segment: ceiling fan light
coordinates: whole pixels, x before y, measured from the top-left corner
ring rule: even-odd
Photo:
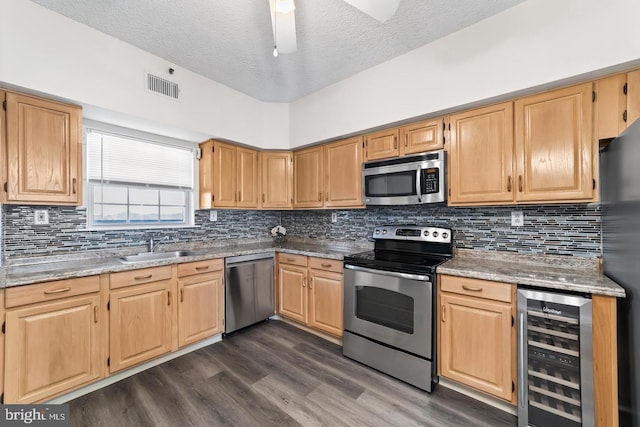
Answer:
[[[276,11],[283,14],[286,14],[295,10],[295,7],[294,0],[276,0]]]

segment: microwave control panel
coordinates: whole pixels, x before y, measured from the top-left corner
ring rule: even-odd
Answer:
[[[422,194],[433,194],[439,192],[439,168],[429,168],[422,171]]]

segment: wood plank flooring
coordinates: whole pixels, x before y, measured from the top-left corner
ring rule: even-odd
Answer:
[[[186,355],[69,402],[72,426],[110,427],[121,426],[394,426],[516,426],[516,417],[443,387],[437,387],[433,393],[429,394],[342,356],[341,347],[280,321],[270,321],[229,336],[221,342]]]

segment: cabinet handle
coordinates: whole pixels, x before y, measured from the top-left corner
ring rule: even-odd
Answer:
[[[327,192],[325,196],[325,201],[329,201],[329,193]]]
[[[134,276],[134,280],[143,280],[152,278],[153,275],[151,274],[149,274],[145,276]]]
[[[184,302],[184,289],[183,287],[180,291],[180,302]]]
[[[289,262],[294,262],[295,260],[296,259],[290,258],[285,259]]]
[[[483,291],[483,288],[481,287],[473,287],[465,285],[463,285],[462,288],[467,291],[475,292],[479,292]]]
[[[522,192],[523,190],[523,186],[522,175],[519,175],[518,180],[519,178],[519,192]]]
[[[309,281],[309,289],[313,289],[313,278],[310,278]]]
[[[394,138],[393,148],[396,149],[398,148],[397,138],[395,135]]]
[[[194,268],[198,271],[206,270],[210,267],[208,265],[206,266],[198,266]]]
[[[408,136],[409,135],[405,134],[405,138],[404,145],[406,147],[408,147]]]
[[[98,307],[96,304],[94,307],[94,323],[98,323]]]
[[[508,176],[507,185],[507,191],[510,192],[512,191],[512,181],[511,176]]]
[[[241,201],[242,200],[241,193],[239,190],[238,195],[238,201]]]
[[[442,305],[441,310],[441,319],[442,323],[445,323],[445,305]]]
[[[627,110],[626,109],[623,113],[623,120],[626,124],[628,117],[628,115]]]
[[[327,268],[331,267],[333,265],[330,263],[322,263],[321,266]]]
[[[303,277],[302,283],[302,287],[306,287],[306,277]]]
[[[64,287],[66,288],[61,288],[54,290],[45,290],[44,293],[46,295],[62,293],[70,291],[72,289],[69,287]]]
[[[170,306],[171,304],[171,291],[167,291],[168,293],[168,304],[166,305]]]
[[[318,201],[322,201],[322,192],[319,192]]]
[[[262,197],[262,202],[265,203],[265,195],[263,192]]]
[[[238,196],[237,192],[234,192],[234,202],[237,202],[237,194]]]
[[[77,182],[76,178],[73,178],[72,181],[72,193],[75,194],[76,194],[77,191],[76,186],[76,182]]]

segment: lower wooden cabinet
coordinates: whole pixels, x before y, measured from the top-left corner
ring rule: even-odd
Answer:
[[[171,280],[164,279],[159,281],[119,288],[110,292],[110,373],[130,367],[171,351],[172,339],[172,309]],[[135,275],[135,271],[125,273]],[[120,275],[124,273],[114,273]]]
[[[100,297],[98,280],[96,276],[96,291],[64,298],[65,293],[74,291],[76,282],[81,289],[90,277],[50,283],[58,284],[54,290],[47,284],[10,288],[7,296],[13,301],[22,301],[19,306],[12,307],[6,311],[5,339],[6,343],[5,403],[31,403],[44,401],[54,396],[74,389],[100,378],[104,362],[101,342],[104,323],[100,314]],[[47,301],[52,295],[55,299]]]
[[[178,346],[182,347],[209,337],[224,331],[224,306],[223,263],[221,259],[182,264],[178,269]]]
[[[282,316],[336,336],[343,336],[343,278],[342,261],[285,254],[278,254],[278,313]]]
[[[516,342],[514,321],[515,297],[514,299],[515,286],[508,284],[475,279],[447,276],[441,276],[439,298],[439,375],[513,403],[516,401]]]

